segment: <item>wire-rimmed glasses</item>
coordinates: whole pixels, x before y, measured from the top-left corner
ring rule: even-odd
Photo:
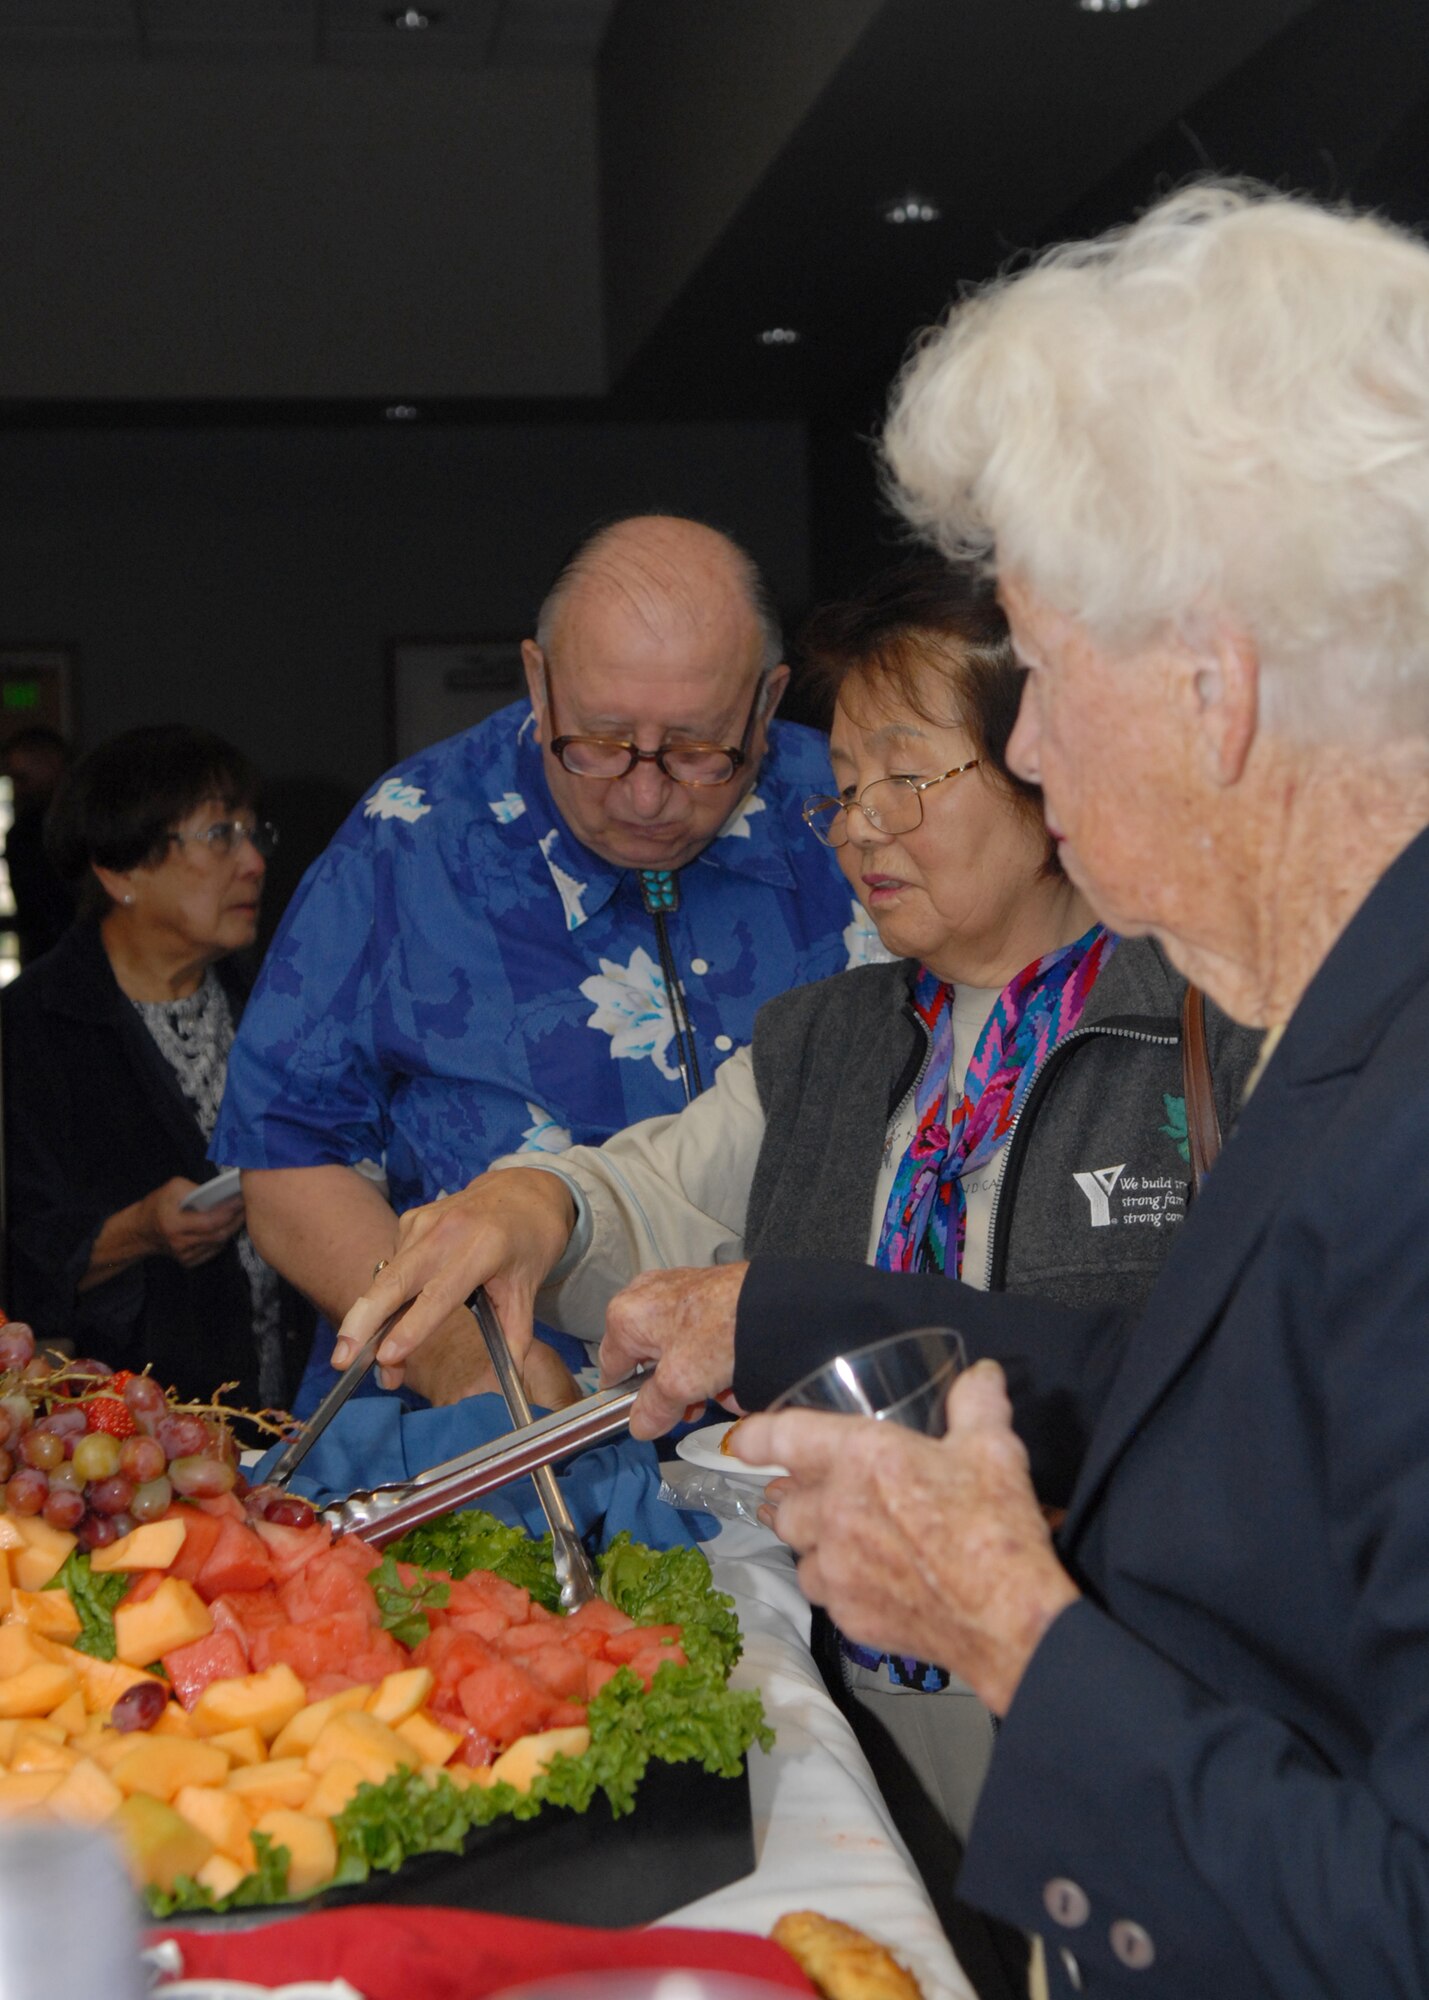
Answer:
[[[215,858],[228,858],[246,841],[250,841],[263,859],[269,858],[278,844],[278,830],[271,821],[261,821],[250,825],[241,819],[220,820],[195,833],[172,831],[166,836],[170,843],[203,845]]]
[[[700,741],[667,743],[654,750],[641,750],[632,740],[593,735],[557,735],[550,741],[551,754],[573,775],[609,781],[627,776],[641,762],[654,762],[666,778],[688,788],[726,785],[748,760],[750,743],[768,680],[768,672],[760,672],[739,744],[733,747]],[[555,728],[550,677],[546,678],[547,712]]]
[[[876,830],[887,835],[913,831],[923,820],[922,792],[976,768],[981,760],[975,757],[932,777],[893,776],[872,782],[857,798],[820,796],[806,800],[801,815],[816,837],[829,848],[841,847],[849,840],[848,813],[855,805]]]

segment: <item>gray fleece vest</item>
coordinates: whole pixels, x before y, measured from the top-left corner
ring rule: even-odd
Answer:
[[[992,1226],[990,1287],[1038,1292],[1072,1306],[1108,1300],[1135,1304],[1146,1295],[1187,1209],[1190,1187],[1179,1020],[1184,985],[1154,942],[1122,940],[1094,987],[1077,1028],[1046,1059],[1009,1137]],[[746,1235],[748,1252],[864,1262],[876,1184],[891,1114],[913,1086],[927,1050],[927,1034],[911,1007],[910,990],[917,965],[904,961],[855,969],[769,1001],[757,1016],[753,1048],[755,1077],[767,1124],[749,1201]],[[1218,1109],[1227,1138],[1261,1038],[1207,1005],[1207,1028]]]

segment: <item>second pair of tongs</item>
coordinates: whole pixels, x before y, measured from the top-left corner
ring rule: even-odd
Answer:
[[[549,1462],[533,1467],[531,1478],[552,1535],[553,1557],[563,1609],[570,1612],[598,1595],[599,1583]],[[531,1426],[532,1413],[522,1380],[508,1346],[500,1320],[484,1287],[479,1286],[467,1303],[476,1318],[508,1410],[518,1430]]]

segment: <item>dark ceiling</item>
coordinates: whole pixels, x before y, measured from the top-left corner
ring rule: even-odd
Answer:
[[[560,18],[585,41],[558,54],[592,66],[607,356],[604,392],[578,396],[424,395],[417,420],[457,422],[536,415],[704,417],[794,414],[846,433],[870,423],[912,330],[936,315],[959,286],[986,276],[1017,251],[1122,220],[1161,189],[1199,171],[1248,174],[1325,196],[1375,204],[1412,225],[1429,219],[1429,7],[1424,0],[976,0],[847,0],[821,83],[791,116],[767,158],[639,337],[621,338],[621,289],[643,257],[642,222],[652,185],[661,189],[663,229],[678,228],[682,190],[725,137],[705,105],[664,104],[659,137],[650,111],[676,72],[668,56],[682,21],[706,34],[726,16],[731,39],[758,10],[747,0],[617,0],[614,11],[579,0]],[[12,424],[265,421],[344,422],[381,417],[376,402],[345,397],[23,396],[6,383],[0,354],[0,417]],[[462,61],[482,61],[485,88],[521,0],[464,0]],[[319,0],[266,0],[269,25],[325,16]],[[801,6],[826,29],[837,0],[759,0],[797,24]],[[892,223],[885,212],[909,194],[937,210],[936,220]],[[145,0],[151,20],[173,19],[174,0]],[[762,344],[761,331],[788,328],[797,340]],[[767,80],[751,43],[749,88]],[[738,76],[738,43],[724,51]]]

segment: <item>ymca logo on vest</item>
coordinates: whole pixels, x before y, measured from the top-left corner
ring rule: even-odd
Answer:
[[[1128,1172],[1126,1162],[1117,1165],[1074,1172],[1072,1178],[1088,1202],[1090,1227],[1101,1228],[1125,1224],[1157,1228],[1183,1220],[1186,1209],[1186,1187],[1170,1175]]]

